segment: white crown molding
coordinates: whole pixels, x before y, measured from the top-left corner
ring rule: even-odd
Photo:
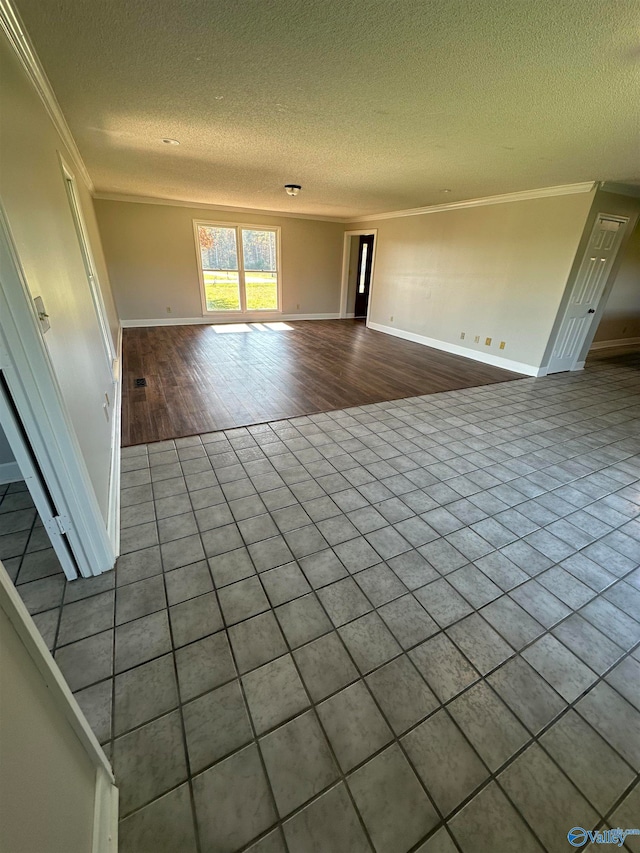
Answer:
[[[240,207],[159,197],[151,197],[109,192],[93,191],[93,199],[112,201],[167,206],[173,206],[241,214],[262,215],[277,218],[290,218],[323,221],[343,224],[349,220],[335,217],[258,208]]]
[[[335,217],[304,213],[299,213],[247,207],[240,207],[158,197],[141,196],[124,193],[93,191],[94,199],[102,200],[166,206],[165,205],[225,212],[259,215],[281,218],[305,219],[344,224],[371,222],[379,220],[436,213],[450,210],[479,207],[483,206],[542,198],[591,192],[597,186],[595,181],[563,185],[493,196],[403,210],[346,217]]]
[[[70,154],[74,164],[90,191],[93,192],[94,186],[50,82],[21,21],[20,17],[11,0],[0,0],[0,26],[7,36],[10,45],[27,73],[32,84],[38,93],[54,125]]]
[[[445,211],[521,201],[550,197],[592,192],[596,185],[595,181],[562,185],[473,199],[416,208],[376,214],[362,215],[342,220],[349,223],[364,222],[374,222],[380,220],[437,213]]]
[[[344,224],[365,222],[435,213],[452,210],[556,196],[591,192],[598,183],[594,181],[543,188],[403,210],[358,215],[354,217],[339,217],[206,203],[177,199],[132,195],[114,192],[97,192],[48,78],[20,18],[11,0],[0,0],[0,26],[7,36],[10,45],[19,59],[41,99],[56,129],[68,150],[74,163],[94,198],[106,200],[145,204],[166,205],[225,212],[258,214],[273,217],[316,220]],[[600,182],[599,186],[606,191],[635,195],[640,194],[640,188],[609,182]]]

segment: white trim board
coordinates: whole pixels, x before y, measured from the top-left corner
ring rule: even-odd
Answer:
[[[224,212],[324,221],[342,224],[369,222],[386,219],[420,215],[464,208],[469,208],[541,198],[591,192],[597,186],[595,181],[586,182],[534,189],[510,193],[395,211],[374,212],[348,217],[326,216],[327,215],[233,206],[158,197],[152,197],[113,192],[93,192],[93,198],[100,200],[117,201],[144,204],[165,205]]]
[[[148,204],[170,205],[227,212],[260,214],[267,216],[325,221],[345,224],[441,212],[447,210],[585,192],[589,192],[597,185],[596,181],[554,186],[410,209],[386,212],[360,214],[352,217],[342,217],[300,212],[250,208],[159,197],[138,196],[114,192],[97,192],[48,78],[18,14],[11,0],[0,0],[0,25],[44,104],[55,127],[68,149],[77,168],[94,198],[108,200]],[[635,195],[635,189],[626,185],[604,182],[601,186],[608,191],[623,192]]]
[[[0,485],[18,482],[24,479],[17,461],[0,464]]]
[[[86,167],[50,82],[28,35],[20,17],[11,0],[0,0],[0,26],[5,33],[14,52],[19,59],[44,105],[55,128],[68,150],[76,167],[90,191],[94,190],[93,182]]]
[[[116,201],[141,204],[184,207],[189,208],[241,214],[248,214],[281,218],[307,219],[337,223],[343,223],[349,220],[341,218],[316,214],[234,206],[161,197],[152,197],[121,193],[101,192],[93,192],[93,198],[99,200]]]
[[[17,634],[40,673],[54,701],[60,708],[82,746],[95,766],[103,770],[110,784],[114,785],[114,778],[110,763],[49,650],[8,575],[4,566],[0,560],[0,608],[5,611]]]
[[[636,346],[640,345],[640,337],[630,338],[614,340],[600,341],[592,342],[589,351],[630,346]]]
[[[94,809],[92,853],[117,853],[118,839],[119,793],[112,780],[101,766],[96,769],[96,779]]]
[[[458,345],[380,324],[372,322],[367,322],[368,328],[388,334],[416,343],[497,367],[529,376],[537,377],[546,375],[546,369],[487,353],[472,350]]]
[[[63,716],[69,728],[69,734],[73,735],[95,769],[95,784],[92,853],[117,853],[118,827],[118,793],[110,763],[54,659],[9,577],[4,566],[0,560],[0,608],[6,615],[19,641],[32,661],[54,704]]]
[[[378,242],[378,229],[374,228],[366,229],[346,230],[343,236],[343,249],[340,302],[340,318],[354,318],[354,313],[347,313],[347,309],[349,278],[349,269],[351,245],[351,239],[356,236],[373,236],[374,240],[372,257],[368,303],[370,307],[372,303],[372,296],[376,255]]]
[[[256,314],[239,316],[235,314],[231,317],[209,315],[201,317],[171,318],[136,319],[121,321],[122,328],[140,328],[145,327],[200,324],[207,325],[216,325],[236,323],[250,323],[309,320],[317,320],[340,319],[340,313],[312,314]]]
[[[118,329],[118,337],[116,345],[116,355],[113,365],[113,397],[111,409],[112,417],[111,459],[107,529],[116,557],[120,552],[120,491],[121,469],[121,430],[122,388],[122,323]]]
[[[374,214],[360,215],[343,220],[350,223],[371,222],[379,220],[436,213],[451,210],[477,207],[542,198],[575,194],[588,193],[592,191],[597,184],[593,181],[587,182],[542,188],[446,203],[410,209]]]

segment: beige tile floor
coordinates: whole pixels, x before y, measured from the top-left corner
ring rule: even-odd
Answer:
[[[122,553],[115,573],[65,584],[47,551],[27,496],[11,486],[0,503],[0,549],[21,592],[113,763],[121,795],[121,853],[218,851],[355,853],[567,851],[570,828],[640,827],[640,356],[598,359],[585,372],[462,390],[137,447],[123,451]],[[640,851],[640,837],[628,837],[625,849]]]

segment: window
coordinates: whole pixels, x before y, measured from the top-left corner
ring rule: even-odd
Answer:
[[[278,262],[279,246],[279,229],[201,222],[195,222],[196,236],[203,304],[203,312],[209,313],[235,312],[240,313],[280,311]]]

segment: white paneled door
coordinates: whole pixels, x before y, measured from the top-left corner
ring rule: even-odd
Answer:
[[[599,214],[596,221],[576,278],[572,288],[570,298],[553,349],[547,372],[552,373],[572,370],[576,368],[578,359],[587,335],[589,332],[624,233],[628,218]]]

